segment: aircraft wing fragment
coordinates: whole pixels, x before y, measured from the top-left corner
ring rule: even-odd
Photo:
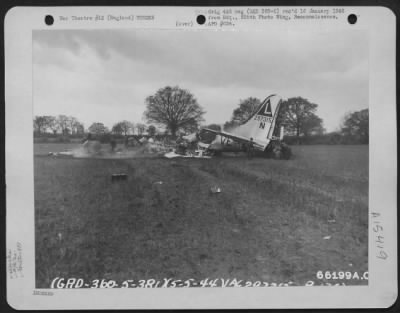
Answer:
[[[217,135],[219,135],[233,140],[237,142],[247,144],[251,142],[251,140],[245,137],[240,136],[226,132],[221,131],[217,131],[212,129],[206,128],[201,129],[207,131],[208,131]],[[257,142],[253,141],[254,146],[257,147],[263,148],[263,145],[258,144]]]

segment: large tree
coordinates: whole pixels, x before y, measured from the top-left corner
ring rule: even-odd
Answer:
[[[96,122],[92,124],[88,129],[89,132],[95,135],[105,135],[103,134],[108,133],[108,129],[104,124],[99,122]]]
[[[315,133],[321,134],[324,131],[323,126],[323,122],[321,118],[316,115],[316,111],[318,107],[318,105],[307,100],[301,97],[294,97],[282,102],[280,111],[277,118],[276,126],[284,125],[287,131],[291,133],[297,137],[297,141],[299,142],[301,136],[308,136]]]
[[[34,121],[34,130],[39,134],[45,133],[47,129],[50,128],[53,117],[49,116],[35,116]]]
[[[234,110],[230,121],[226,122],[224,125],[224,129],[229,131],[230,130],[246,122],[255,112],[259,106],[260,106],[261,102],[258,98],[253,97],[249,97],[241,101],[240,99],[240,101],[237,108],[235,109]]]
[[[158,90],[154,95],[152,95],[146,98],[146,110],[144,114],[145,117],[149,123],[154,123],[167,128],[174,137],[178,130],[191,128],[192,125],[198,125],[203,120],[204,110],[198,103],[195,97],[187,90],[179,88],[178,86],[172,87],[168,86]]]
[[[231,121],[238,124],[242,124],[249,120],[249,119],[255,112],[259,106],[260,106],[261,102],[258,98],[250,97],[249,98],[242,100],[240,100],[239,105],[239,107],[234,110],[232,116]]]
[[[118,135],[124,134],[122,135],[127,136],[132,129],[133,131],[134,125],[130,122],[125,120],[117,123],[112,127],[112,132],[115,134],[120,134]]]
[[[117,123],[113,125],[111,131],[113,134],[118,135],[122,135],[123,131],[122,127],[120,123]]]
[[[342,134],[349,137],[358,142],[365,144],[369,142],[369,109],[364,109],[364,110],[353,112],[346,115],[343,122],[341,129]]]

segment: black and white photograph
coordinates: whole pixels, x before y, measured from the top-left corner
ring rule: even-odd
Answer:
[[[83,286],[90,287],[105,280],[123,288],[142,284],[161,287],[178,285],[194,287],[236,286],[368,285],[368,145],[369,135],[368,84],[368,38],[364,31],[294,34],[255,32],[198,32],[155,30],[40,30],[33,33],[34,170],[36,259],[36,288],[62,287],[69,278],[81,278]]]
[[[15,309],[224,309],[389,307],[396,299],[397,166],[395,68],[395,17],[390,9],[375,7],[173,7],[62,7],[13,8],[5,18],[7,218],[7,301]]]

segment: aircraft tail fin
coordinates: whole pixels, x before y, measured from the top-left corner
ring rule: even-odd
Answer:
[[[253,138],[253,141],[265,149],[271,140],[274,130],[277,116],[279,112],[280,107],[282,100],[280,96],[276,95],[270,95],[261,103],[259,107],[247,122],[233,130],[231,132],[239,136],[250,138]]]

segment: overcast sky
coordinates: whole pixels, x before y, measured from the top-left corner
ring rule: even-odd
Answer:
[[[144,99],[166,85],[190,89],[205,110],[205,123],[223,123],[230,119],[233,110],[241,100],[251,96],[263,99],[273,92],[285,97],[301,96],[319,105],[317,113],[324,121],[324,127],[329,131],[337,129],[346,112],[368,108],[368,39],[365,31],[342,31],[325,33],[273,32],[190,31],[144,30],[42,30],[33,32],[34,115],[56,115],[63,114],[75,116],[87,127],[93,122],[99,121],[109,127],[121,120],[144,123],[142,118],[145,108]]]

